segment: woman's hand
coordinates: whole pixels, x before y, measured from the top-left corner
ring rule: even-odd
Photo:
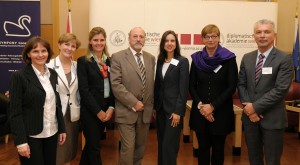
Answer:
[[[63,145],[66,139],[66,133],[63,133],[59,134],[59,145]]]
[[[214,107],[210,104],[201,104],[203,105],[199,105],[199,109],[200,107],[199,111],[208,121],[213,122],[214,120],[213,114],[212,112],[214,111]]]
[[[97,117],[103,122],[104,122],[104,120],[106,117],[106,113],[102,110],[101,109],[99,113],[98,111]]]
[[[172,119],[171,126],[173,127],[177,127],[179,125],[180,121],[180,115],[178,115],[174,113],[172,113],[169,119]]]
[[[17,148],[18,150],[18,152],[21,156],[26,157],[29,159],[30,157],[31,152],[30,154],[30,148],[28,144],[25,145]]]
[[[109,108],[106,112],[106,116],[103,120],[103,122],[105,122],[109,120],[111,119],[109,118],[111,118],[113,113],[113,109]]]

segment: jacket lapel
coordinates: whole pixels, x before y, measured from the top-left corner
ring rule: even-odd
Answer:
[[[263,66],[264,67],[265,67],[269,66],[272,61],[273,61],[276,56],[276,48],[273,48],[269,54],[268,57],[265,62]]]
[[[136,71],[139,76],[141,77],[141,75],[140,70],[136,61],[131,51],[130,52],[130,48],[128,48],[126,52],[126,57],[125,57],[132,66]],[[147,74],[147,68],[145,65],[146,71],[146,76]],[[146,61],[145,58],[144,54],[143,56],[144,58],[144,62]],[[147,80],[147,75],[146,78]]]
[[[53,69],[55,70],[58,75],[59,78],[63,83],[66,89],[69,89],[68,80],[67,82],[66,76],[65,74],[62,66],[58,56],[57,56],[54,61],[54,65]]]
[[[97,71],[98,74],[103,78],[102,74],[100,72],[100,67],[99,69],[98,65],[93,56],[89,57],[91,58],[90,62],[91,61],[90,63],[92,68]]]
[[[175,66],[176,65],[170,64],[166,72],[164,77],[166,77],[172,70]]]
[[[250,64],[248,64],[250,69],[252,70],[250,70],[251,76],[250,80],[255,88],[256,85],[255,78],[256,63],[257,55],[257,51],[254,51],[252,56],[251,54],[251,58],[253,58],[247,62]]]
[[[157,63],[156,75],[157,73],[160,80],[163,80],[162,72],[162,68],[163,64],[159,63]]]
[[[75,83],[73,82],[76,82],[77,78],[77,70],[76,65],[74,61],[72,61],[71,66],[71,80],[69,90],[70,88],[70,92],[71,94],[74,89]]]
[[[57,82],[57,78],[55,72],[53,70],[49,69],[50,75],[50,79],[49,79],[52,86],[55,92],[57,89],[56,88]]]
[[[44,91],[44,90],[39,80],[32,67],[31,64],[27,64],[25,68],[25,73],[28,80],[30,82],[36,86],[37,87]]]

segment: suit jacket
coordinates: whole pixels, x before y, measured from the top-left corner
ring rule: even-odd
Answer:
[[[136,61],[129,47],[128,48],[112,55],[111,76],[112,89],[116,99],[115,120],[117,123],[132,124],[136,122],[138,117],[138,113],[134,112],[131,108],[141,99],[144,105],[143,116],[143,123],[150,123],[152,115],[153,107],[154,76],[155,62],[155,57],[147,52],[143,51],[144,65],[146,72],[146,84],[144,96],[142,96],[142,91],[143,87],[141,75],[140,70]]]
[[[234,126],[234,119],[233,102],[232,97],[236,89],[237,82],[238,78],[238,71],[235,57],[231,59],[226,61],[221,64],[222,66],[217,73],[213,72],[208,72],[202,71],[197,68],[193,62],[191,67],[190,74],[190,93],[193,99],[193,101],[190,118],[190,126],[192,130],[198,131],[202,133],[208,133],[216,135],[224,135],[229,133],[233,130]],[[201,115],[197,106],[200,101],[204,104],[212,104],[214,108],[214,115],[215,121],[211,123],[212,122],[207,121],[205,117]]]
[[[10,120],[11,130],[14,136],[14,141],[16,145],[27,143],[27,136],[40,134],[43,131],[44,107],[46,93],[43,87],[35,73],[33,69],[31,64],[27,64],[24,69],[18,71],[12,74],[10,85],[10,105],[9,116]],[[53,70],[49,68],[50,74],[50,81],[55,93],[56,99],[56,114],[58,126],[58,133],[66,132],[61,106],[60,98],[58,92],[56,91],[57,79],[57,73]]]
[[[261,74],[256,84],[255,79],[255,71],[257,54],[257,50],[246,54],[243,57],[240,68],[238,86],[239,95],[241,102],[249,102],[253,103],[253,106],[257,113],[263,115],[263,119],[259,123],[263,128],[268,129],[279,129],[283,128],[287,126],[287,120],[284,99],[287,92],[291,83],[292,77],[292,60],[290,56],[279,50],[275,48],[273,48],[267,58],[263,66],[264,68],[269,66],[272,70],[272,74]],[[250,124],[251,122],[247,116],[243,113],[242,118],[243,124]]]
[[[57,57],[51,60],[47,65],[48,67],[53,69],[57,72],[58,76],[58,81],[57,92],[59,93],[61,101],[63,115],[65,115],[68,104],[70,107],[70,112],[71,118],[70,120],[74,122],[75,121],[79,120],[80,116],[80,97],[78,88],[77,69],[77,62],[73,61],[71,61],[71,76],[70,87],[67,79],[61,63],[59,59],[59,55]]]
[[[162,109],[169,114],[174,113],[181,116],[185,116],[186,102],[188,97],[189,77],[189,63],[187,58],[179,56],[176,60],[180,62],[176,65],[170,64],[163,78],[162,71],[163,63],[157,62],[157,66],[156,73],[154,91],[154,109],[158,111]]]
[[[106,111],[107,109],[103,107],[104,99],[104,79],[96,62],[92,56],[87,58],[91,58],[88,61],[85,56],[83,56],[77,59],[77,69],[78,81],[79,89],[81,100],[81,113],[91,113],[95,115],[96,116],[101,110]],[[114,107],[114,98],[111,87],[111,83],[110,85],[110,93],[108,106],[110,106]],[[107,58],[106,63],[107,66],[110,66],[110,58]],[[108,76],[109,78],[110,74],[108,71]]]

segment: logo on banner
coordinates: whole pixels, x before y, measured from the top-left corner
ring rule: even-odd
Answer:
[[[31,33],[26,24],[25,23],[26,21],[29,25],[31,21],[31,17],[27,15],[23,15],[19,17],[18,22],[19,23],[15,23],[10,21],[5,21],[3,25],[4,30],[6,34],[4,35],[8,36],[23,37],[27,37],[31,35]]]
[[[112,45],[117,46],[122,46],[125,42],[126,38],[125,33],[119,30],[116,30],[114,31],[110,34],[109,39]]]

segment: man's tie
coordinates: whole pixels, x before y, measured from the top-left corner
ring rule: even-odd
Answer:
[[[142,91],[144,95],[145,90],[146,78],[146,73],[145,68],[142,62],[140,57],[141,53],[137,53],[136,55],[138,64],[141,74],[142,81],[143,85],[143,91]]]
[[[265,56],[262,54],[260,54],[259,57],[258,64],[257,62],[255,73],[255,82],[257,82],[260,75],[262,71],[263,64],[263,60]]]

